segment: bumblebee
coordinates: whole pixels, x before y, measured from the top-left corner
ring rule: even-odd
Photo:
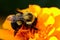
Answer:
[[[20,13],[15,14],[17,15],[11,16],[13,17],[12,20],[11,24],[13,29],[15,30],[14,34],[15,36],[17,32],[22,26],[23,24],[24,26],[25,27],[28,29],[29,27],[32,31],[32,29],[37,30],[37,28],[35,28],[35,26],[37,22],[37,18],[33,15],[31,15],[33,14],[29,12],[25,13],[20,12]]]

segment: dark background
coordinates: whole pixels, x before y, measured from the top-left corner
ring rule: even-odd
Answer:
[[[7,15],[12,14],[14,13],[15,15],[15,11],[17,7],[18,8],[22,9],[27,8],[29,4],[36,4],[41,6],[42,7],[56,7],[60,8],[60,0],[0,0],[0,16],[6,17]]]
[[[6,18],[9,14],[17,14],[15,13],[16,9],[17,8],[24,9],[28,7],[29,4],[36,4],[41,6],[42,7],[56,7],[60,8],[60,0],[0,0],[0,27],[2,25]]]

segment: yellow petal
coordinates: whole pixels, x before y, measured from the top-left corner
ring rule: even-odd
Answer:
[[[58,40],[58,38],[54,36],[53,36],[48,39],[50,40]]]

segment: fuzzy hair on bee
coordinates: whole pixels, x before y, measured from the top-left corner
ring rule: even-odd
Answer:
[[[32,31],[32,29],[37,30],[39,29],[35,28],[37,22],[37,18],[33,15],[31,14],[33,13],[27,12],[29,13],[25,13],[21,14],[23,13],[18,13],[15,15],[11,16],[11,20],[10,18],[11,22],[11,25],[14,30],[15,30],[14,35],[15,36],[17,32],[22,26],[23,24],[25,28],[26,26],[27,30],[29,27]]]

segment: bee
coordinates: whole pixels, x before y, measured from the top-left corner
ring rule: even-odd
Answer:
[[[12,27],[15,31],[14,32],[14,36],[15,36],[17,32],[22,26],[23,24],[24,26],[25,27],[28,29],[29,27],[32,31],[32,29],[37,30],[39,29],[35,28],[37,22],[37,18],[33,15],[31,15],[33,14],[29,12],[25,13],[20,12],[20,13],[15,14],[17,15],[12,16],[12,20],[11,23]]]

